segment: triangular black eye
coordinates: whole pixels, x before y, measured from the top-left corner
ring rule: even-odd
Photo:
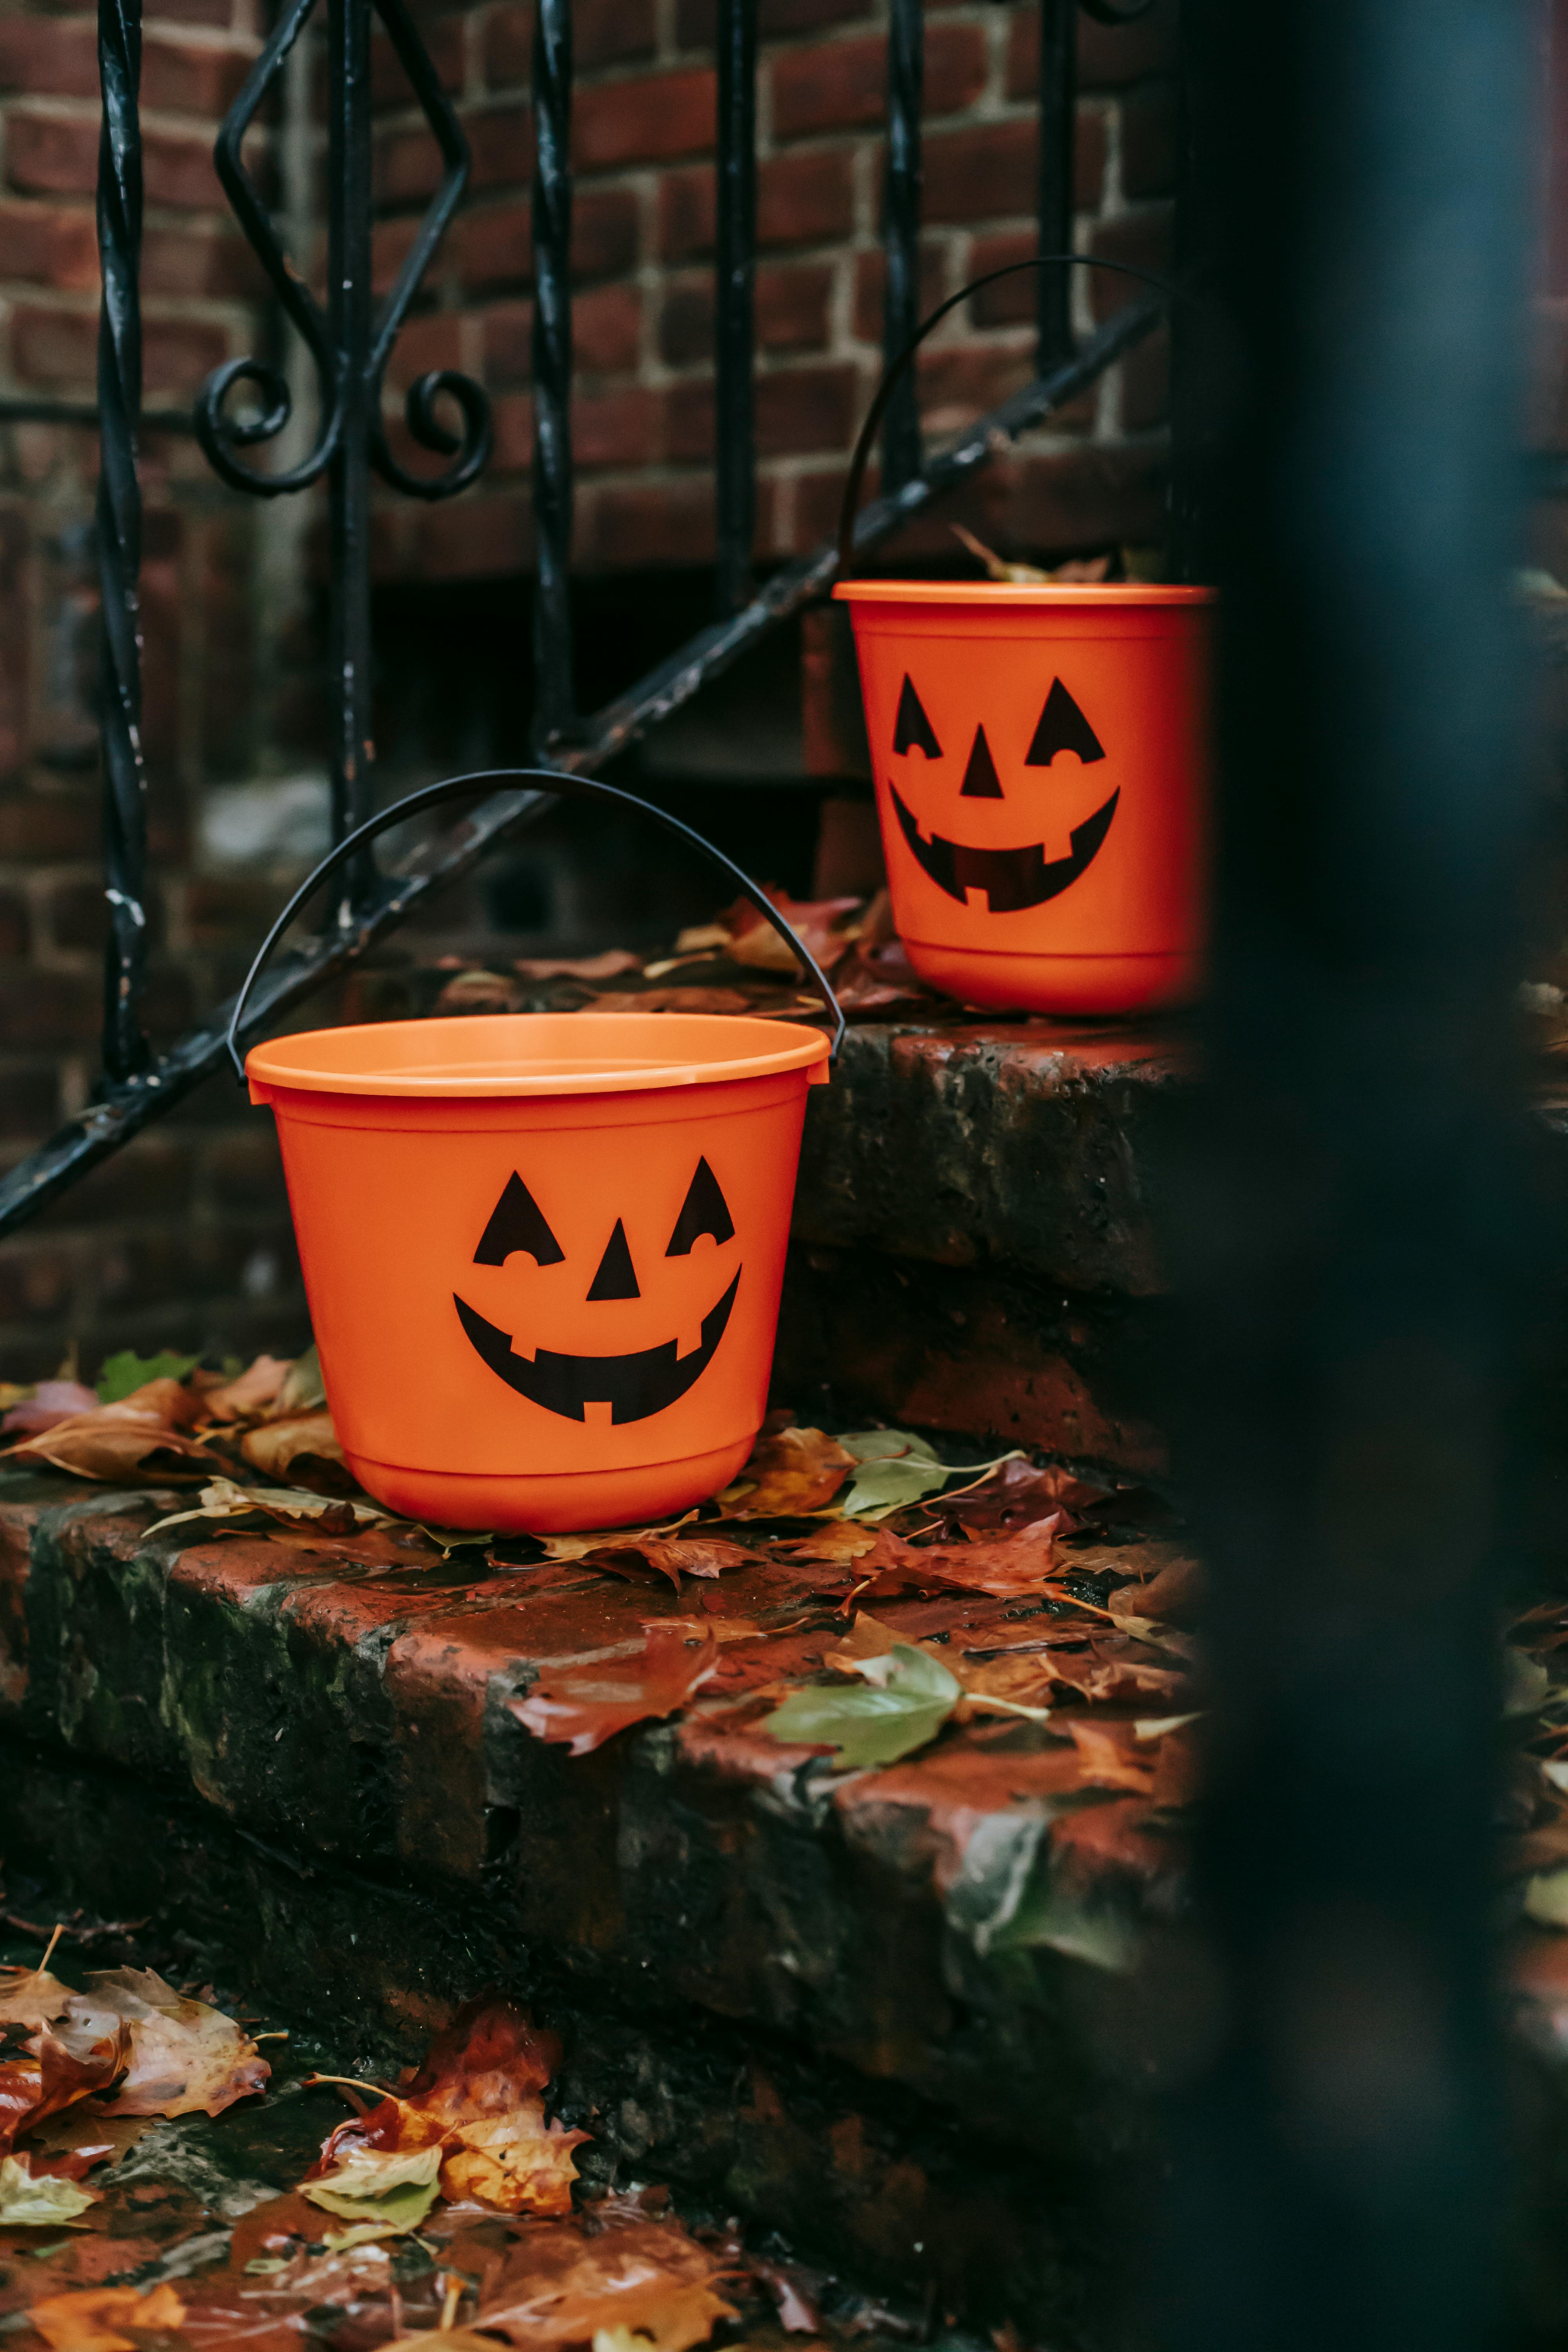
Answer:
[[[563,1255],[542,1212],[516,1172],[510,1176],[474,1255],[474,1264],[500,1267],[513,1251],[531,1254],[541,1267],[563,1262]]]
[[[1025,761],[1029,765],[1049,765],[1060,751],[1073,751],[1085,765],[1105,758],[1104,751],[1086,717],[1059,678],[1054,680]]]
[[[733,1237],[734,1230],[720,1184],[705,1158],[700,1158],[667,1250],[667,1257],[689,1254],[697,1239],[705,1234],[710,1235],[721,1244]]]
[[[893,747],[895,753],[902,754],[912,747],[919,748],[927,758],[941,758],[942,754],[933,730],[914,690],[910,677],[906,675],[903,680],[897,712]]]
[[[591,1286],[586,1295],[589,1301],[634,1298],[641,1296],[622,1222],[617,1220]]]
[[[1003,791],[982,725],[977,730],[961,788],[961,796],[1002,798]]]

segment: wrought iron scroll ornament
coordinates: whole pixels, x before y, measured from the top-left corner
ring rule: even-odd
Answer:
[[[210,374],[198,396],[195,424],[202,446],[219,477],[236,489],[269,498],[301,490],[323,475],[343,437],[355,374],[369,422],[367,456],[384,481],[426,501],[452,497],[477,478],[489,454],[493,432],[489,394],[476,380],[448,369],[420,375],[406,394],[408,431],[418,445],[453,461],[430,478],[412,474],[391,455],[380,404],[383,377],[414,292],[465,191],[471,163],[466,136],[402,0],[371,0],[415,91],[444,160],[443,178],[392,287],[373,319],[366,349],[347,348],[279,240],[273,223],[242,158],[244,138],[318,1],[291,0],[226,118],[215,148],[216,168],[237,218],[283,308],[310,351],[319,387],[321,423],[312,450],[291,467],[264,474],[241,461],[237,451],[273,441],[289,425],[292,404],[288,385],[276,368],[255,357],[234,359]],[[243,383],[260,396],[260,414],[242,418],[225,414],[228,395]],[[463,421],[460,435],[448,430],[436,412],[443,394],[454,401]]]

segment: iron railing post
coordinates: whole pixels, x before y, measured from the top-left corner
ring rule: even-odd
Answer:
[[[718,154],[715,335],[717,606],[721,617],[742,608],[749,596],[755,515],[754,352],[753,290],[756,230],[756,0],[720,0],[718,28]]]
[[[330,576],[330,675],[337,709],[331,771],[332,838],[339,841],[372,815],[374,807],[370,594],[370,404],[381,388],[367,382],[364,360],[370,345],[372,205],[369,58],[370,0],[328,0],[328,321],[339,373],[342,422],[328,467]],[[351,877],[350,896],[362,904],[374,877],[368,859]]]
[[[1220,439],[1207,478],[1220,586],[1218,898],[1206,1102],[1184,1159],[1169,1243],[1192,1306],[1181,1454],[1210,1563],[1208,1792],[1200,1842],[1201,1951],[1163,1973],[1201,2023],[1180,2130],[1177,2220],[1164,2252],[1180,2305],[1162,2338],[1179,2352],[1477,2352],[1494,2342],[1500,2154],[1491,2015],[1491,1811],[1498,1737],[1498,1564],[1507,1543],[1510,1424],[1531,1251],[1513,1007],[1530,803],[1508,585],[1514,552],[1528,109],[1525,7],[1514,0],[1384,0],[1375,7],[1267,7],[1250,0],[1198,0],[1201,158],[1218,242],[1218,318],[1208,337]]]
[[[97,383],[101,452],[96,517],[101,622],[101,717],[105,889],[108,910],[102,1054],[105,1076],[111,1082],[130,1080],[145,1068],[151,1056],[142,1024],[146,961],[146,821],[142,700],[139,587],[142,507],[137,474],[137,439],[142,386],[139,278],[142,214],[142,144],[139,109],[142,46],[141,0],[99,0],[98,39],[102,106],[98,170],[97,218],[102,289],[98,339]]]
[[[891,366],[915,332],[921,314],[919,246],[922,187],[921,113],[923,100],[923,18],[921,0],[889,0],[887,127],[883,234],[886,276],[883,330],[884,366]],[[900,382],[888,406],[883,431],[883,486],[893,492],[919,477],[922,459],[917,381],[912,370]]]
[[[534,441],[532,477],[535,579],[532,637],[535,670],[533,751],[542,761],[576,734],[577,722],[569,573],[573,520],[573,464],[570,411],[573,361],[570,278],[572,194],[570,137],[573,74],[570,0],[537,0],[532,49],[532,91],[536,159],[532,197],[534,303],[531,336]]]

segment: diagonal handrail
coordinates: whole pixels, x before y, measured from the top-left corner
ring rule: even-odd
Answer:
[[[336,925],[280,962],[258,991],[240,1034],[247,1043],[260,1036],[321,983],[349,969],[411,914],[552,804],[553,794],[522,791],[498,793],[382,886],[366,907],[341,910]],[[231,999],[140,1074],[104,1086],[100,1097],[0,1180],[0,1235],[14,1231],[223,1066]],[[585,724],[584,739],[552,764],[568,772],[589,775],[679,709],[765,635],[827,590],[838,568],[837,548],[828,541],[775,573],[740,612],[704,629]],[[1160,323],[1167,304],[1155,298],[1124,308],[1086,341],[1080,352],[968,426],[948,448],[930,457],[921,475],[867,506],[855,526],[855,551],[868,552],[977,472],[1006,444],[1079,395]]]

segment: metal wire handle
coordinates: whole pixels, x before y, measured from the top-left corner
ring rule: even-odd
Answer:
[[[1109,270],[1149,285],[1173,299],[1181,299],[1184,289],[1153,273],[1096,255],[1057,254],[1034,256],[985,273],[950,296],[930,313],[884,373],[856,445],[847,478],[839,518],[837,578],[846,581],[854,577],[854,529],[864,476],[877,433],[900,378],[925,339],[953,309],[992,283],[1022,271],[1052,267],[1087,267]],[[1132,21],[1117,17],[1100,21]]]
[[[819,987],[834,1024],[828,1063],[836,1063],[847,1021],[827,978],[815,958],[755,882],[704,836],[671,814],[623,790],[592,778],[552,770],[530,768],[479,772],[421,788],[384,810],[343,837],[289,898],[258,950],[235,1001],[225,1042],[239,1082],[245,1083],[245,1067],[237,1042],[248,996],[279,938],[314,891],[383,832],[415,814],[458,797],[530,782],[560,797],[605,800],[650,817],[700,851],[724,871],[779,935]]]

